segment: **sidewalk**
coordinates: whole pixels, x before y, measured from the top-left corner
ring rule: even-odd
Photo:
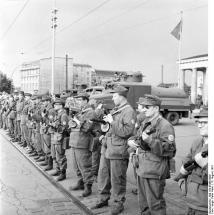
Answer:
[[[186,206],[184,200],[182,200],[180,191],[177,183],[170,179],[169,178],[166,182],[165,195],[167,206],[167,215],[184,215],[186,210]],[[130,166],[129,165],[128,174],[127,192],[126,196],[125,209],[123,213],[120,214],[127,215],[132,215],[130,214],[137,215],[138,213],[138,208],[137,195],[133,194],[132,190],[137,187],[130,182],[130,178],[133,176],[131,174],[132,170]],[[72,195],[79,199],[79,200],[89,208],[96,203],[98,190],[97,183],[93,183],[93,192],[91,196],[85,198],[81,197],[81,195],[82,191],[72,191]],[[66,150],[67,161],[68,159],[67,179],[61,182],[59,182],[67,191],[69,187],[70,186],[75,183],[76,179],[75,174],[72,170],[71,159],[71,150]],[[94,214],[100,214],[105,215],[109,214],[109,211],[110,207],[105,207],[100,209],[94,210],[93,211]],[[26,155],[25,150],[17,144],[15,142],[15,144],[20,150],[20,151]],[[1,129],[0,132],[3,135],[9,140],[9,137],[7,136],[5,131]],[[31,161],[35,163],[35,161],[31,159]],[[46,173],[51,173],[52,171],[52,170],[48,172]],[[111,205],[111,201],[110,200],[109,205]]]

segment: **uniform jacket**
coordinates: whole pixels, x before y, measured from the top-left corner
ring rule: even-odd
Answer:
[[[21,117],[22,111],[24,107],[24,102],[25,104],[24,99],[20,100],[19,99],[16,105],[17,117],[18,122],[20,119],[21,121]]]
[[[198,167],[194,169],[187,179],[187,192],[186,197],[187,205],[192,208],[198,210],[204,211],[208,211],[208,163],[204,168]],[[208,150],[208,144],[203,144],[204,142],[202,138],[197,138],[193,143],[191,147],[190,151],[187,156],[184,160],[184,164],[185,163],[190,160],[194,159],[195,155],[200,152],[202,152]]]
[[[71,128],[70,139],[70,143],[69,143],[72,148],[89,149],[92,141],[93,135],[92,137],[91,131],[93,127],[93,123],[92,123],[88,120],[94,119],[96,116],[96,114],[94,110],[88,104],[86,107],[82,109],[78,116],[78,118],[80,122],[80,127],[72,129]]]
[[[134,129],[135,128],[136,116],[135,112],[131,106],[127,103],[117,109],[121,109],[121,111],[119,111],[115,109],[112,111],[113,119],[110,130],[106,133],[105,138],[102,144],[106,144],[106,149],[105,154],[106,158],[111,159],[128,159],[129,157],[127,141],[130,136],[133,135]],[[113,113],[115,112],[116,114]],[[102,149],[103,151],[103,146]]]
[[[68,116],[65,109],[63,109],[59,111],[55,117],[55,121],[56,127],[54,131],[54,144],[61,144],[64,149],[66,149],[68,145],[69,141],[68,135],[66,135],[66,133],[68,126]]]
[[[144,150],[139,147],[139,157],[138,155],[139,162],[139,166],[136,170],[138,175],[141,177],[148,178],[161,179],[165,179],[170,177],[170,159],[174,157],[176,152],[175,137],[174,129],[172,125],[165,119],[159,115],[151,121],[151,124],[145,129],[145,133],[152,130],[156,131],[149,136],[149,140],[145,143],[142,139],[141,134],[142,136],[142,129],[148,121],[146,118],[142,123],[140,128],[137,132],[137,137],[141,137],[136,141],[142,141],[137,143],[142,145],[142,144],[146,146]]]

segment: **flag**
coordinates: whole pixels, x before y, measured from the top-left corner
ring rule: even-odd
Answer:
[[[180,40],[182,29],[182,20],[181,20],[172,31],[171,34],[178,40]]]

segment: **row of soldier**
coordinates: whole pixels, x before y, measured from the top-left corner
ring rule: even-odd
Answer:
[[[127,89],[121,86],[117,86],[114,90],[113,97],[115,108],[108,114],[106,114],[102,104],[93,103],[89,103],[89,95],[83,93],[76,96],[79,103],[80,110],[72,109],[68,111],[65,107],[65,98],[52,98],[46,95],[42,96],[38,95],[33,96],[30,94],[20,91],[18,95],[1,96],[0,115],[0,128],[9,129],[9,134],[14,142],[18,142],[21,146],[26,148],[28,154],[36,160],[41,166],[45,166],[44,171],[55,170],[50,173],[54,176],[58,176],[55,180],[60,181],[66,179],[67,160],[65,151],[70,148],[72,156],[72,171],[74,171],[77,177],[77,182],[68,189],[73,190],[83,190],[82,196],[87,198],[92,192],[92,185],[97,178],[98,182],[98,189],[99,195],[97,203],[91,207],[95,209],[108,206],[108,202],[111,196],[113,197],[113,203],[111,207],[111,214],[119,214],[124,210],[124,206],[126,191],[126,176],[129,160],[133,163],[138,189],[138,199],[140,210],[140,214],[166,214],[166,204],[163,196],[165,185],[165,180],[170,177],[170,160],[176,155],[175,134],[174,129],[172,125],[160,115],[160,111],[161,99],[155,96],[149,95],[139,98],[138,107],[139,114],[138,116],[127,100]],[[109,129],[104,132],[101,128],[101,125],[108,125]],[[201,157],[199,163],[207,164]],[[203,203],[203,200],[199,199],[198,201]],[[207,209],[202,207],[202,211]],[[193,210],[197,210],[193,206]]]

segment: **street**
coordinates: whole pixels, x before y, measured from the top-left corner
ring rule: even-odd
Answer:
[[[0,159],[1,170],[0,185],[0,214],[5,215],[27,215],[34,214],[38,215],[45,214],[83,214],[76,206],[62,195],[46,178],[13,147],[0,133],[0,150],[1,154]]]
[[[23,215],[32,214],[28,211],[39,211],[35,214],[49,214],[45,211],[53,211],[55,207],[49,202],[63,202],[68,211],[70,207],[76,207],[65,199],[65,198],[45,177],[17,151],[5,137],[5,131],[1,130],[0,132],[1,164],[1,214],[7,215],[19,214]],[[175,159],[176,163],[176,170],[179,171],[183,157],[186,155],[191,145],[193,139],[198,136],[198,132],[197,128],[194,124],[194,120],[188,119],[183,119],[178,126],[175,126],[177,151]],[[167,204],[167,215],[175,214],[180,215],[185,213],[185,202],[181,199],[181,194],[176,182],[169,179],[166,185],[165,196]],[[136,214],[138,209],[137,198],[132,192],[134,185],[132,170],[133,169],[129,168],[128,175],[127,196],[127,200],[125,206],[125,211],[121,214]],[[93,187],[93,195],[87,198],[80,197],[82,191],[74,191],[71,193],[89,208],[96,201],[97,193],[97,184],[95,183]],[[70,151],[67,151],[68,163],[68,176],[66,180],[60,183],[66,190],[76,179],[71,168],[71,156],[69,155]],[[109,207],[105,207],[101,209],[94,212],[96,213],[107,214]],[[55,212],[54,214],[59,214]]]

